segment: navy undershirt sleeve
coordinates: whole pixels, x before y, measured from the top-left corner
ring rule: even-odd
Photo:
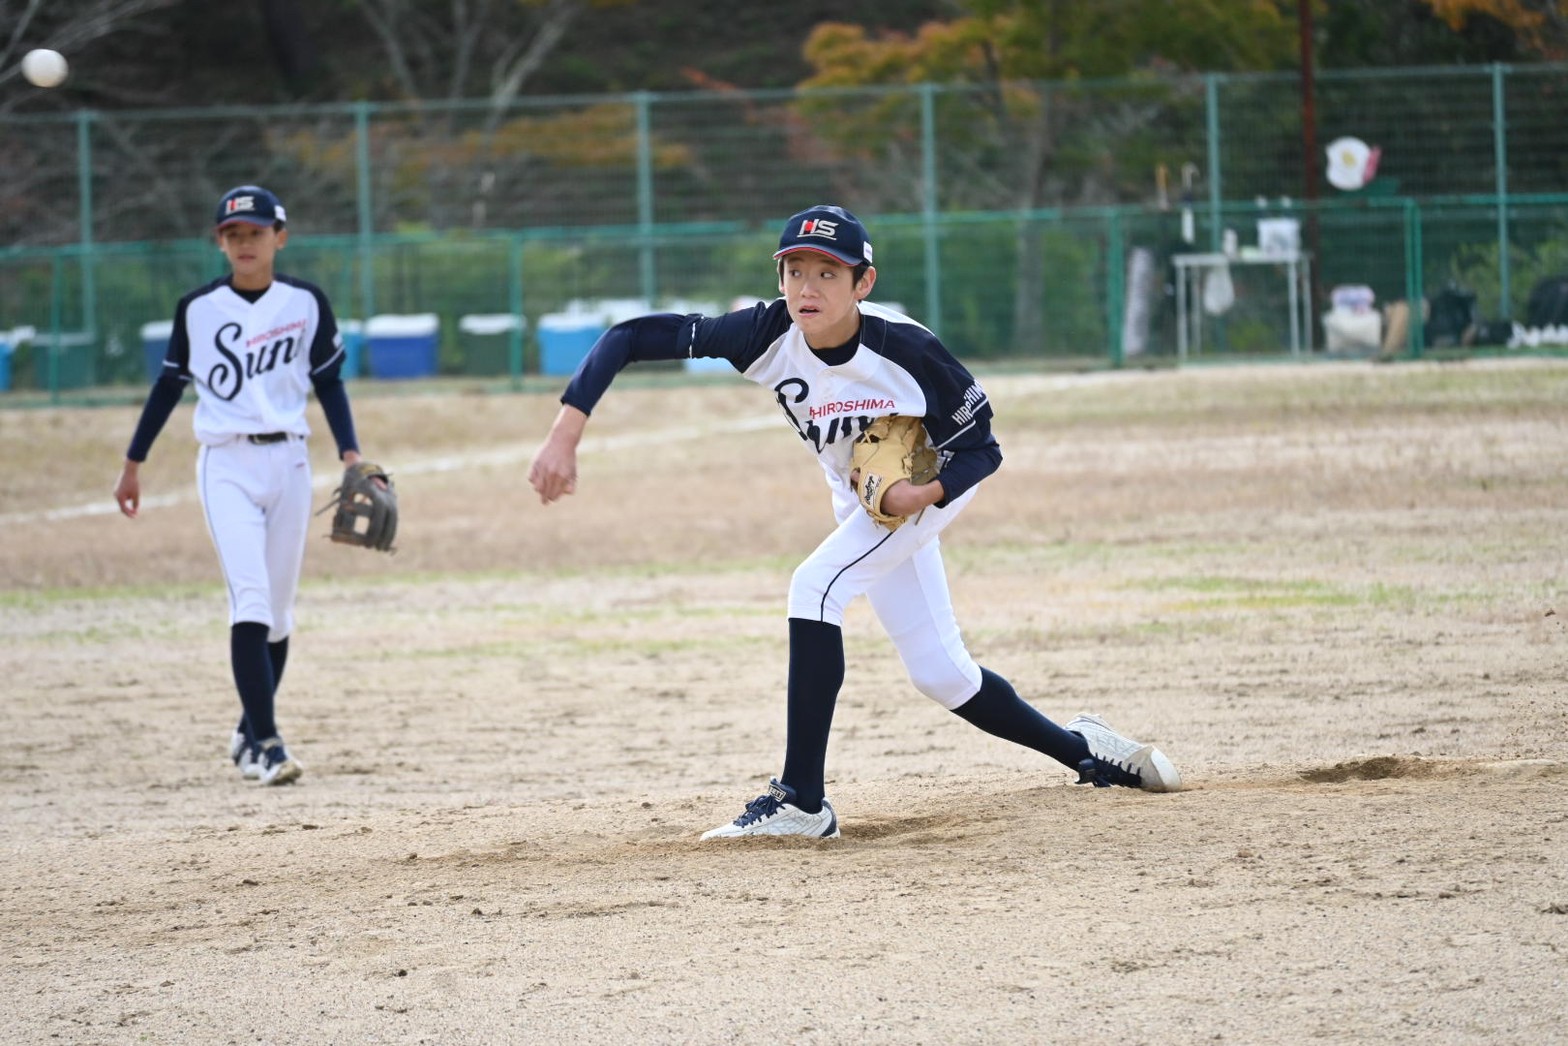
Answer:
[[[1001,464],[1002,456],[999,446],[992,438],[988,443],[977,447],[956,450],[943,467],[939,477],[943,486],[944,498],[936,504],[943,507],[995,472]]]
[[[335,377],[344,360],[344,352],[335,315],[327,296],[318,288],[310,284],[310,291],[316,300],[319,313],[316,335],[310,349],[310,366],[313,379],[324,376],[330,371]]]
[[[320,288],[306,284],[316,301],[319,313],[316,333],[309,351],[312,385],[335,441],[340,459],[348,451],[359,451],[352,413],[341,372],[345,357],[342,340],[330,301]]]
[[[620,371],[630,362],[680,359],[686,357],[687,351],[679,336],[693,317],[674,314],[653,314],[618,323],[599,338],[578,367],[561,398],[561,402],[589,414]]]
[[[139,462],[145,461],[154,442],[183,396],[187,381],[171,368],[166,367],[153,385],[126,454],[128,460]]]
[[[949,455],[940,472],[945,497],[936,504],[940,507],[947,505],[1000,468],[1002,453],[991,429],[992,411],[988,398],[972,374],[933,337],[920,372],[920,380],[928,395],[927,431],[940,450]]]
[[[345,386],[340,376],[338,364],[334,364],[322,373],[312,378],[313,387],[337,446],[339,459],[348,451],[359,451],[352,415]]]

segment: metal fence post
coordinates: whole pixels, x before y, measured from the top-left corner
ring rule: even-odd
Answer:
[[[1407,333],[1407,348],[1413,358],[1421,358],[1424,345],[1424,279],[1422,257],[1422,232],[1419,208],[1414,199],[1406,199],[1404,206],[1406,253],[1406,298],[1411,313]]]
[[[935,149],[936,138],[934,104],[935,85],[928,82],[920,85],[922,144],[922,198],[926,311],[926,326],[940,338],[942,333],[939,203]]]
[[[79,240],[82,251],[82,325],[84,330],[91,333],[97,331],[96,278],[94,259],[94,222],[92,186],[92,158],[91,125],[95,116],[91,110],[82,110],[77,115],[78,173],[80,220]]]
[[[510,310],[519,322],[514,324],[510,332],[509,363],[512,390],[516,391],[522,387],[524,332],[522,328],[524,298],[522,282],[524,237],[515,233],[509,240],[508,290]]]
[[[1220,156],[1221,127],[1219,116],[1218,88],[1222,78],[1217,74],[1208,74],[1204,77],[1205,91],[1207,141],[1207,154],[1210,213],[1210,251],[1220,252],[1222,239],[1222,176]]]
[[[1124,363],[1123,319],[1125,315],[1126,281],[1125,277],[1126,255],[1121,210],[1112,210],[1108,217],[1105,253],[1106,274],[1106,315],[1109,349],[1108,356],[1111,367],[1120,369]]]
[[[642,295],[651,305],[655,301],[656,285],[655,261],[651,242],[654,222],[653,201],[652,151],[650,137],[650,92],[640,91],[633,95],[636,117],[636,160],[638,221],[641,244],[639,255],[640,284]]]
[[[1495,62],[1492,67],[1493,134],[1497,206],[1498,254],[1501,314],[1504,319],[1511,319],[1511,271],[1509,253],[1508,197],[1505,88],[1506,66]]]
[[[60,402],[59,378],[59,355],[63,347],[62,324],[63,302],[63,252],[57,250],[51,259],[52,287],[50,315],[51,343],[46,367],[47,381],[52,405]]]
[[[363,321],[367,324],[375,309],[373,237],[374,232],[371,181],[371,164],[368,123],[371,103],[361,100],[355,103],[354,111],[356,143],[359,254],[360,258],[360,292]]]

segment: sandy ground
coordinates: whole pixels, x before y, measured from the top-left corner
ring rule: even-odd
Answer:
[[[762,393],[737,381],[624,380],[594,417],[578,496],[546,510],[526,490],[526,462],[556,408],[552,395],[354,387],[364,448],[396,474],[404,508],[400,551],[391,558],[312,539],[279,722],[308,771],[299,785],[265,790],[239,780],[224,751],[238,704],[229,681],[223,595],[193,489],[189,402],[175,415],[143,473],[147,507],[135,523],[115,516],[109,493],[136,409],[0,411],[0,674],[4,1040],[22,1043],[841,1043],[1513,1043],[1561,1041],[1568,1023],[1568,697],[1564,684],[1568,362],[1516,361],[988,377],[1007,463],[943,541],[970,649],[1055,719],[1092,709],[1171,755],[1190,785],[1176,796],[1077,788],[1062,769],[978,732],[912,691],[872,616],[859,606],[846,626],[850,668],[828,761],[843,839],[698,843],[760,790],[783,757],[784,594],[790,571],[829,524],[819,473]],[[322,504],[335,473],[324,432],[313,441]]]

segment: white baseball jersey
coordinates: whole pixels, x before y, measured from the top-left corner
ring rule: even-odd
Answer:
[[[970,445],[989,445],[989,405],[982,386],[946,352],[931,332],[907,316],[871,303],[861,303],[862,330],[857,344],[822,353],[809,347],[799,327],[791,323],[782,333],[762,344],[771,327],[749,337],[748,351],[731,359],[747,379],[772,390],[781,409],[801,437],[816,454],[834,496],[835,514],[841,520],[859,507],[849,481],[853,442],[877,416],[900,415],[926,419],[928,434],[945,464],[964,435],[984,437]],[[696,324],[691,330],[691,349],[722,343],[727,332],[720,326],[708,332]],[[949,499],[963,491],[951,489]]]
[[[342,340],[323,292],[312,284],[279,274],[254,303],[234,291],[227,276],[185,296],[178,305],[165,366],[194,382],[199,394],[193,422],[196,438],[204,445],[216,445],[247,434],[281,432],[306,438],[311,431],[304,415],[313,376],[337,362],[343,354]]]
[[[941,460],[945,502],[954,500],[1000,466],[1001,455],[990,429],[991,409],[984,389],[928,329],[908,317],[869,302],[860,302],[861,327],[857,341],[837,349],[814,351],[790,317],[783,298],[719,317],[656,315],[629,321],[611,329],[583,362],[561,399],[589,414],[622,366],[633,361],[702,357],[727,359],[748,379],[771,390],[793,429],[819,460],[835,493],[835,507],[842,510],[855,504],[847,481],[853,440],[877,417],[894,414],[920,417]]]

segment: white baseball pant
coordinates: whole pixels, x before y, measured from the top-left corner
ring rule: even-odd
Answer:
[[[254,444],[242,437],[222,444],[202,447],[196,464],[197,484],[208,528],[229,590],[230,623],[255,622],[269,626],[268,642],[277,642],[291,634],[294,624],[294,610],[311,512],[311,472],[305,439],[296,437],[270,444]]]
[[[842,626],[845,607],[857,596],[865,593],[876,615],[896,647],[912,683],[920,691],[951,711],[969,700],[980,689],[981,671],[967,650],[954,613],[938,537],[972,499],[979,488],[972,488],[943,508],[933,506],[892,532],[874,522],[854,501],[834,500],[840,524],[795,571],[790,584],[788,616]]]

